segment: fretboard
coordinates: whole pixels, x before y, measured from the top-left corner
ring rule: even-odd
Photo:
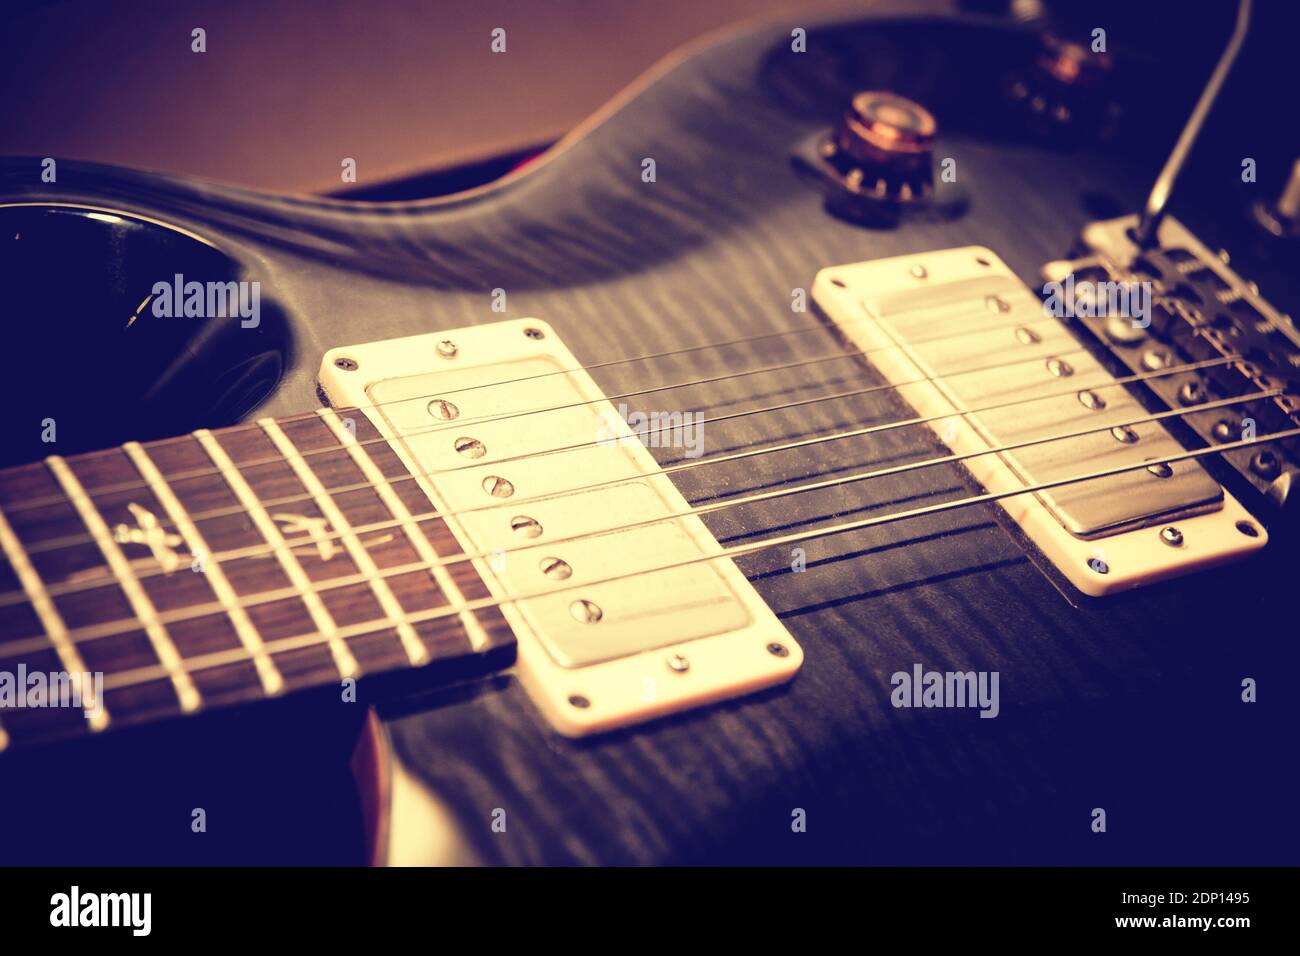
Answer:
[[[462,550],[422,489],[362,413],[342,410],[245,425],[29,464],[0,472],[0,746],[81,733],[335,684],[346,702],[350,679],[417,667],[430,681],[500,666],[513,655],[513,635],[470,561],[447,561]]]

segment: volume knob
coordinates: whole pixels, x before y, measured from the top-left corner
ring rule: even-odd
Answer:
[[[882,200],[906,202],[927,196],[933,186],[932,155],[937,127],[934,117],[920,104],[893,93],[881,91],[865,91],[855,95],[834,134],[831,149],[843,167],[847,184],[856,190]]]

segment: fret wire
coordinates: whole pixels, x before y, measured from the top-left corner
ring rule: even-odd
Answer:
[[[968,407],[931,415],[899,420],[801,439],[786,443],[680,462],[644,473],[648,475],[671,475],[685,470],[852,438],[865,436],[961,416],[993,411],[1072,395],[1079,389],[1076,385],[1062,391]],[[503,503],[494,503],[445,513],[429,512],[414,515],[415,521],[436,517],[449,517],[507,508],[515,508],[538,501],[621,483],[623,479],[609,479],[542,495],[524,497]],[[1137,373],[1092,386],[1093,391],[1110,388],[1227,362],[1221,358],[1144,373]],[[222,560],[261,555],[266,551],[261,545],[221,553]],[[241,508],[225,508],[193,515],[196,520],[242,513]],[[362,526],[356,529],[360,533],[388,529],[400,526],[397,522],[385,521]],[[52,593],[59,594],[92,586],[94,581],[52,586]],[[372,485],[365,482],[331,488],[333,495],[367,489]],[[390,483],[422,478],[442,473],[441,471],[417,472],[389,479]],[[303,500],[301,496],[290,496],[266,501],[267,507]],[[160,569],[146,569],[141,572],[145,577],[163,573]],[[1206,405],[1181,410],[1178,414],[1192,414]],[[1067,434],[1048,437],[1043,440],[1062,440],[1073,436]],[[1230,401],[1251,401],[1257,398],[1237,396]],[[0,606],[10,602],[0,594]],[[331,533],[323,536],[331,540],[337,536]]]
[[[532,415],[553,412],[657,392],[730,380],[745,376],[838,360],[862,357],[886,351],[901,351],[899,346],[891,345],[880,348],[855,351],[798,362],[747,370],[706,379],[700,379],[561,405],[462,421],[454,425],[439,425],[407,432],[406,437],[415,437],[462,428],[469,423],[477,425]],[[994,370],[1043,359],[1039,356],[1006,363],[999,363],[946,373],[949,378]],[[885,383],[846,393],[844,397],[900,388],[907,385],[924,384],[935,380],[928,377],[909,382]],[[794,402],[768,408],[705,419],[703,423],[761,413],[767,411],[797,406],[807,402]],[[127,483],[114,486],[106,486],[97,490],[100,495],[133,490],[141,486],[137,483]],[[190,474],[176,474],[171,477],[172,483],[212,475],[211,469]],[[245,463],[244,468],[280,464],[282,459],[274,458]],[[941,336],[931,339],[922,339],[912,344],[921,345],[944,341],[959,336]],[[1068,355],[1087,351],[1081,346],[1057,351],[1056,355]],[[1060,323],[1057,319],[1050,317],[1019,323],[1023,325],[1033,325],[1047,322]],[[21,511],[45,504],[39,499],[33,502],[24,502]],[[570,450],[572,448],[559,448],[533,454],[541,455]],[[377,443],[387,440],[381,437],[363,440],[363,444]],[[434,393],[411,399],[402,399],[394,401],[408,401],[433,398]],[[279,420],[285,422],[302,420],[301,416],[290,416]],[[476,466],[463,465],[443,470],[456,471]],[[184,439],[185,435],[171,439],[162,439],[158,443]],[[1233,355],[1221,361],[1237,360],[1242,357]],[[320,452],[299,453],[303,458]]]
[[[362,448],[332,409],[320,409],[318,414],[374,488],[393,519],[401,522],[401,527],[410,544],[420,558],[430,566],[437,585],[452,603],[464,602],[465,598],[452,577],[440,563],[440,556],[436,553],[411,514],[367,452]],[[479,651],[488,644],[488,636],[473,613],[461,614],[461,623],[473,648]]]
[[[479,610],[553,596],[557,593],[613,583],[643,574],[650,574],[722,559],[733,559],[769,549],[949,511],[978,504],[989,503],[1076,483],[1100,479],[1160,464],[1168,464],[1299,436],[1300,427],[1253,438],[1197,449],[1179,454],[999,492],[992,492],[956,500],[839,524],[826,528],[800,532],[726,548],[717,553],[701,555],[632,574],[560,586],[551,590],[520,595],[504,599],[485,598],[470,602],[461,608],[451,607],[412,613],[404,618],[409,624],[450,617],[464,609]],[[323,640],[319,634],[310,633],[269,642],[267,646],[273,653],[310,646]],[[149,681],[156,668],[139,668],[118,673],[105,684],[118,688]],[[194,670],[231,664],[231,656],[241,653],[236,649],[218,652],[191,659]],[[368,629],[391,627],[393,622],[385,620],[359,623],[342,629],[341,633],[348,637],[369,633]]]
[[[341,677],[354,677],[360,668],[345,642],[338,638],[338,626],[312,586],[312,582],[257,496],[239,469],[211,431],[202,429],[193,433],[232,491],[244,506],[246,512],[270,548],[281,568],[293,586],[293,596],[299,597],[307,608],[317,631],[325,635],[330,652]]]
[[[381,577],[372,557],[353,532],[343,512],[309,465],[304,460],[294,460],[289,462],[295,474],[311,496],[324,517],[340,532],[339,540],[361,574],[367,575],[372,592],[387,617],[400,617],[402,610],[386,581]],[[428,657],[427,649],[408,623],[397,624],[398,637],[412,664],[422,664]],[[256,422],[285,457],[294,453],[295,445],[273,419],[265,418]]]
[[[31,563],[22,545],[1,509],[0,512],[0,547],[19,580],[28,601],[45,631],[45,638],[36,643],[34,650],[44,649],[47,643],[52,646],[65,671],[71,674],[85,674],[90,673],[61,616],[50,597],[39,574]],[[107,728],[110,719],[105,701],[90,701],[98,707],[84,708],[91,729],[97,732]],[[83,706],[86,702],[85,690],[83,686]]]
[[[1275,394],[1279,389],[1250,396],[1220,400],[1191,409],[1175,409],[1059,435],[1041,437],[1010,444],[943,456],[872,471],[859,473],[808,485],[800,485],[722,501],[595,532],[551,540],[548,544],[555,545],[671,520],[697,515],[790,495],[910,472],[942,464],[951,463],[1105,431],[1111,428],[1177,417],[1215,407],[1225,407],[1233,403],[1256,400],[1260,395]],[[291,589],[281,589],[252,595],[244,604],[250,606],[292,597],[296,593]],[[77,640],[92,640],[118,633],[111,623],[78,629]],[[320,591],[366,582],[367,575],[355,574],[321,581]],[[492,552],[454,554],[438,560],[442,566],[491,557]],[[419,561],[383,570],[379,576],[388,577],[429,569],[427,565]],[[199,607],[175,612],[171,619],[182,620],[204,615]],[[526,545],[522,547],[504,550],[505,554],[529,550],[538,545]],[[1217,445],[1201,451],[1230,450],[1231,446]],[[1142,463],[1149,466],[1153,459]]]
[[[62,456],[51,456],[46,461],[85,526],[90,530],[138,620],[175,689],[182,711],[195,711],[201,704],[201,698],[187,671],[180,665],[181,657],[165,628],[158,620],[156,609],[136,577],[130,563],[119,548],[103,518]]]
[[[138,442],[129,442],[121,446],[144,478],[155,496],[169,515],[192,555],[202,554],[207,560],[204,570],[208,581],[223,607],[241,643],[249,651],[265,693],[272,697],[284,690],[284,679],[264,649],[261,635],[250,619],[214,554],[155,464]]]
[[[906,419],[772,447],[748,450],[725,456],[714,456],[667,467],[645,474],[670,474],[676,471],[734,460],[741,457],[780,451],[948,418],[955,414],[971,414],[1002,409],[1074,394],[1080,386],[1073,386],[1063,391],[1003,401],[927,417]],[[749,410],[705,417],[700,421],[701,425],[803,406],[883,390],[933,383],[935,379],[924,378],[915,380],[875,386]],[[1124,376],[1091,386],[1094,391],[1226,364],[1241,358],[1233,355]],[[496,460],[496,465],[596,446],[599,440]],[[414,480],[483,466],[479,463],[412,473],[394,478],[390,482]],[[76,535],[44,541],[31,550],[36,553],[80,543],[85,539]],[[226,507],[202,512],[192,517],[199,520],[243,513],[239,507]],[[447,516],[526,503],[530,500],[540,500],[550,495],[448,513]],[[271,507],[306,500],[302,494],[267,500],[264,505]],[[367,489],[371,485],[364,482],[332,488],[334,494]],[[1036,359],[972,369],[956,374],[964,374],[1005,368]],[[389,441],[384,436],[357,442],[366,445]],[[672,425],[664,425],[647,429],[646,435],[657,434]],[[283,463],[283,458],[261,460],[252,465]],[[418,432],[400,433],[395,437],[408,438],[422,433]],[[189,477],[207,477],[212,471],[203,471]],[[593,488],[613,482],[602,482],[584,487]],[[1058,355],[1071,354],[1079,350],[1058,351]],[[5,602],[0,594],[0,606]]]

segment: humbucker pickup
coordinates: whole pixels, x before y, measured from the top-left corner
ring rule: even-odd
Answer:
[[[1047,489],[998,499],[1002,507],[1062,574],[1083,593],[1098,596],[1241,557],[1264,546],[1268,536],[1246,509],[1194,460],[1163,461],[1184,451],[1167,429],[1076,340],[1064,322],[1045,311],[1044,303],[987,248],[969,247],[833,267],[817,274],[813,299],[846,338],[859,347],[986,489],[994,494],[1046,483]],[[1138,465],[1103,477],[1069,483],[1070,476],[1108,471]]]
[[[396,449],[499,602],[518,639],[518,675],[535,702],[558,731],[575,736],[614,728],[790,680],[803,660],[800,648],[745,578],[591,378],[547,324],[532,318],[330,350],[324,357],[319,381],[333,404],[359,407]]]

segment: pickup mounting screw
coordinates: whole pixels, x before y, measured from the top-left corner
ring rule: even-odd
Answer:
[[[572,616],[581,623],[592,624],[599,622],[603,617],[603,610],[592,601],[585,599],[580,599],[570,604],[570,611]]]
[[[460,413],[458,407],[452,402],[442,399],[434,399],[428,403],[427,409],[430,415],[441,420],[452,420],[458,417]]]
[[[1172,547],[1178,547],[1182,546],[1184,539],[1183,534],[1175,526],[1167,526],[1161,530],[1160,535],[1161,540],[1166,544]]]
[[[540,536],[543,530],[542,525],[534,518],[527,516],[516,516],[511,521],[511,528],[517,533],[524,537],[533,538]]]
[[[350,358],[342,357],[335,360],[333,364],[341,370],[348,371],[354,371],[359,367],[357,362]]]
[[[576,694],[569,696],[568,701],[571,706],[580,709],[588,709],[591,705],[589,699],[582,695]]]
[[[553,557],[545,557],[538,563],[543,574],[555,580],[565,580],[572,576],[572,568],[568,563],[561,559]]]
[[[437,353],[441,356],[449,359],[455,357],[458,352],[458,346],[451,339],[445,339],[438,342],[436,349]]]
[[[1252,522],[1245,520],[1241,520],[1236,523],[1237,530],[1244,535],[1254,538],[1259,536],[1259,530]]]
[[[544,333],[541,329],[534,327],[528,327],[524,329],[524,335],[530,339],[537,340],[544,338]]]
[[[514,486],[509,480],[496,476],[486,476],[482,482],[482,486],[485,492],[494,497],[504,498],[512,496],[514,492]]]
[[[690,662],[686,656],[679,654],[674,654],[667,659],[667,665],[673,671],[679,673],[684,673],[690,669]]]
[[[924,279],[928,277],[928,271],[923,265],[917,264],[909,268],[909,273],[915,278],[920,279]]]
[[[789,651],[786,646],[778,642],[771,642],[766,645],[768,652],[774,656],[783,658],[789,656]]]
[[[454,444],[455,450],[459,453],[469,458],[475,459],[483,457],[486,453],[486,449],[483,443],[477,439],[466,437],[457,438]]]
[[[1095,556],[1088,559],[1087,564],[1091,570],[1098,574],[1104,575],[1109,573],[1109,565],[1101,556]]]

